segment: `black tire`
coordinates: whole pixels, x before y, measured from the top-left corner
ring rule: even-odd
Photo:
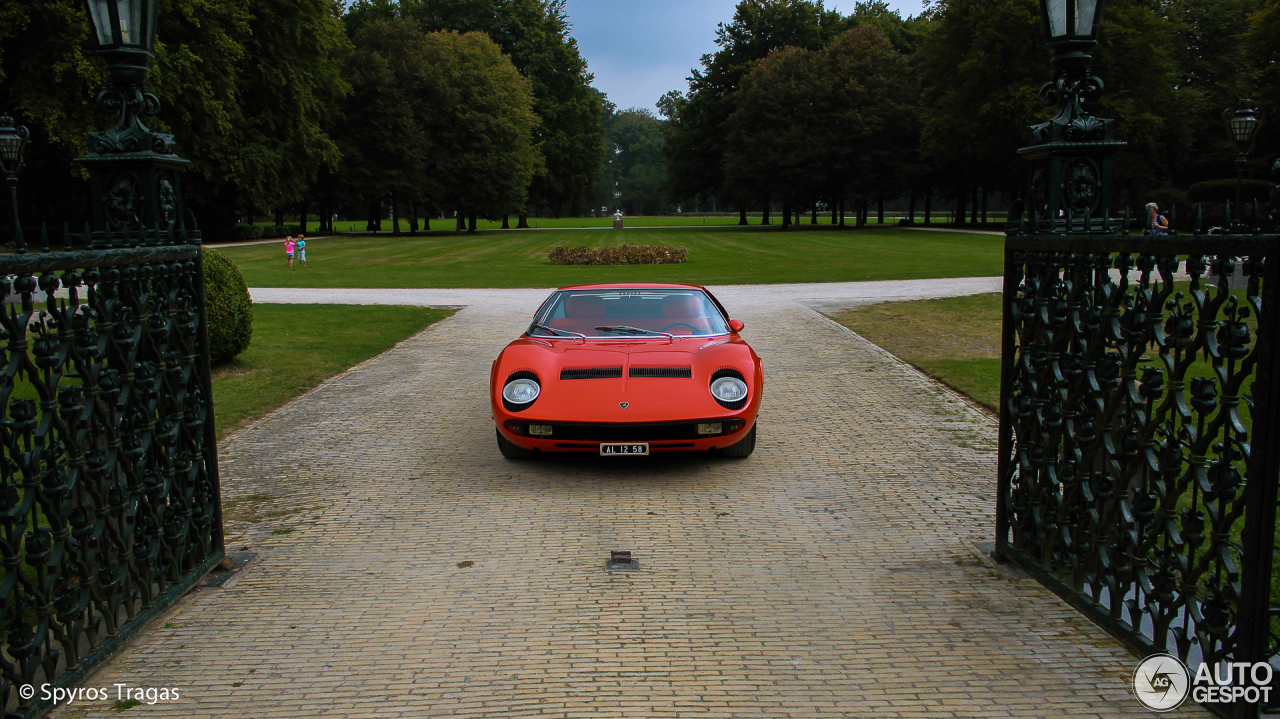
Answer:
[[[495,428],[498,447],[503,457],[514,460],[526,459],[531,457],[536,453],[532,450],[525,449],[514,444],[505,438],[500,431]]]
[[[755,448],[757,426],[753,426],[748,434],[735,444],[725,448],[722,451],[723,456],[735,458],[745,458],[752,454]]]

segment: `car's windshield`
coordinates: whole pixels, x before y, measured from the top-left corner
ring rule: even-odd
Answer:
[[[704,292],[694,289],[636,289],[619,289],[563,290],[554,294],[528,330],[531,335],[546,337],[624,337],[705,336],[725,334],[729,331],[723,316]]]

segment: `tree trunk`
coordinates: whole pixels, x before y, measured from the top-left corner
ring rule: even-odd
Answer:
[[[411,235],[417,235],[419,227],[417,211],[417,203],[410,203],[409,230]]]
[[[766,200],[764,204],[764,207],[762,215],[761,225],[770,225],[770,202]]]
[[[525,229],[529,228],[527,220],[527,213],[521,212],[518,216],[518,220],[517,229]]]
[[[832,198],[831,205],[831,218],[830,225],[838,225],[838,201]]]
[[[748,224],[747,213],[745,206],[739,208],[739,221],[738,225],[743,226]]]
[[[398,207],[395,196],[390,197],[390,212],[392,228],[392,236],[400,236],[399,216]]]
[[[375,199],[370,201],[369,208],[369,215],[368,219],[367,230],[375,233],[381,230],[381,216],[382,214],[380,201]]]
[[[300,203],[299,220],[299,233],[305,235],[307,232],[307,213],[309,204],[305,199]]]
[[[845,198],[841,197],[839,201],[839,226],[843,228],[846,226],[846,203]]]
[[[811,214],[811,218],[810,225],[818,225],[818,211],[816,202],[812,205]]]
[[[466,214],[461,210],[456,210],[456,222],[455,231],[464,231],[466,228]]]
[[[975,184],[972,194],[972,202],[970,214],[970,220],[971,224],[977,224],[979,219],[979,187]]]
[[[428,213],[422,217],[422,228],[424,232],[428,232],[431,230],[430,223],[430,217]]]
[[[967,208],[966,201],[968,192],[967,187],[962,189],[957,194],[954,204],[953,211],[953,223],[960,225],[964,225],[966,220]]]
[[[926,190],[924,209],[924,224],[927,225],[931,223],[931,211],[932,189],[931,187]]]
[[[468,234],[472,234],[476,233],[477,227],[477,213],[473,211],[468,214],[468,226],[467,230]]]
[[[912,189],[909,194],[908,213],[908,224],[914,224],[915,218],[916,197],[916,193],[914,189]]]
[[[981,197],[981,221],[984,227],[988,221],[987,205],[988,203],[988,193],[985,184],[982,188]]]
[[[509,222],[509,214],[503,213],[502,220],[501,229],[510,229]]]
[[[785,229],[790,227],[792,223],[792,207],[790,203],[784,202],[782,206],[783,217],[782,226]]]
[[[884,211],[884,201],[881,197],[877,201],[877,208],[878,224],[883,225],[885,220]]]
[[[284,209],[280,206],[274,207],[274,225],[281,228],[285,222]]]
[[[860,202],[857,224],[859,227],[863,227],[867,224],[869,216],[869,199],[863,198]]]

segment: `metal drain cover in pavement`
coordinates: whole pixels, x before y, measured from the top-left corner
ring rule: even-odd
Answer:
[[[630,551],[620,551],[616,550],[611,552],[610,558],[606,563],[606,571],[629,571],[638,570],[638,561],[633,559]]]

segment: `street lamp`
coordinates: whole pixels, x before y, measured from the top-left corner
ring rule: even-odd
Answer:
[[[178,172],[190,162],[177,156],[173,135],[151,131],[142,119],[160,111],[160,100],[145,88],[156,40],[157,14],[160,0],[85,0],[99,55],[103,58],[108,76],[107,87],[96,97],[99,108],[119,116],[114,128],[89,134],[89,153],[76,160],[90,169],[95,233],[95,241],[101,241],[111,232],[153,230],[165,232],[178,228],[183,213]]]
[[[1265,117],[1260,110],[1251,107],[1252,100],[1246,98],[1239,101],[1239,110],[1224,110],[1223,117],[1231,140],[1236,150],[1236,197],[1235,212],[1236,218],[1233,222],[1233,229],[1244,229],[1242,206],[1242,185],[1243,171],[1254,142],[1257,131]]]
[[[1052,48],[1069,47],[1074,50],[1086,50],[1096,42],[1101,11],[1102,0],[1048,0],[1041,3],[1047,34],[1049,38],[1048,46]]]
[[[1054,79],[1041,88],[1040,97],[1045,104],[1057,106],[1058,113],[1051,121],[1032,126],[1033,144],[1018,151],[1029,162],[1026,201],[1035,222],[1048,221],[1049,231],[1089,229],[1092,216],[1107,215],[1111,193],[1112,155],[1127,144],[1114,139],[1114,120],[1094,117],[1084,110],[1083,103],[1096,98],[1105,89],[1102,81],[1090,73],[1090,50],[1097,40],[1103,0],[1040,0],[1047,47],[1053,51]]]
[[[17,176],[24,163],[24,153],[29,135],[27,128],[22,126],[16,126],[13,118],[5,112],[0,118],[0,172],[5,173],[10,189],[14,230],[13,244],[21,251],[25,251],[25,243],[20,222],[17,195]]]

